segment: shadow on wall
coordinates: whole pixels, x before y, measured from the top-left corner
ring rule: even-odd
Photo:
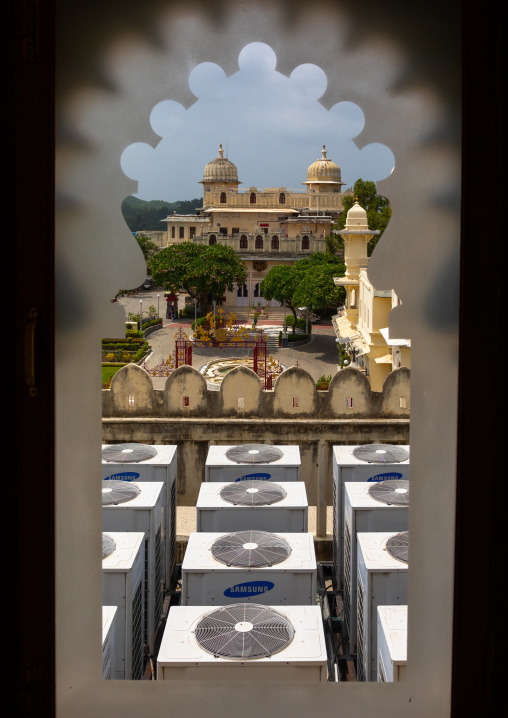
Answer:
[[[202,417],[215,418],[228,417],[268,419],[297,418],[333,419],[350,418],[399,418],[408,419],[410,411],[410,371],[406,368],[400,368],[388,375],[381,392],[372,392],[368,378],[357,369],[347,368],[337,373],[333,378],[327,391],[317,391],[312,377],[304,370],[295,366],[287,370],[278,377],[273,390],[263,390],[256,374],[248,368],[238,367],[229,372],[224,379],[218,392],[208,390],[205,379],[197,370],[189,366],[181,366],[169,376],[163,390],[154,390],[151,378],[143,368],[133,364],[121,368],[113,378],[110,389],[102,390],[102,412],[104,418],[121,417]]]

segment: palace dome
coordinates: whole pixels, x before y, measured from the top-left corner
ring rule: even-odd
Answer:
[[[204,173],[202,182],[217,182],[234,183],[239,184],[238,177],[238,173],[236,165],[223,157],[224,153],[221,143],[219,151],[219,156],[207,164],[204,169]]]
[[[322,154],[321,158],[310,165],[307,171],[307,183],[312,182],[317,182],[336,183],[343,184],[341,180],[341,171],[338,165],[331,160],[327,156],[325,145],[323,145]]]

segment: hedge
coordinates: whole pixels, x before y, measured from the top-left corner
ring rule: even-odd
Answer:
[[[296,327],[306,332],[306,319],[297,318],[297,322]],[[290,315],[286,317],[286,327],[294,327],[294,316]],[[312,331],[312,324],[309,318],[308,326],[309,330],[309,335]]]

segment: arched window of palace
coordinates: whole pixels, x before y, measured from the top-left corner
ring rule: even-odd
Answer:
[[[210,235],[209,240],[209,244],[210,246],[216,244],[216,235]]]
[[[227,192],[221,192],[220,197],[220,203],[224,203],[225,204],[227,200],[226,193]]]
[[[256,236],[255,244],[255,248],[258,249],[263,249],[264,244],[263,239],[261,235],[257,235],[259,236]]]
[[[281,192],[279,196],[279,204],[285,204],[286,200],[285,193]]]
[[[244,249],[248,248],[248,239],[246,235],[242,235],[240,238],[240,249]]]
[[[271,248],[277,250],[279,249],[279,240],[278,236],[274,235],[272,238],[271,243]]]
[[[302,239],[302,250],[306,250],[310,248],[310,242],[309,237],[305,235]]]
[[[256,194],[255,192],[251,192],[250,195],[250,204],[256,204]]]

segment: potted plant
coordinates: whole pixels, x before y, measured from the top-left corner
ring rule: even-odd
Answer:
[[[317,390],[322,390],[320,391],[328,390],[332,377],[331,374],[327,376],[323,375],[317,380],[316,385]]]

